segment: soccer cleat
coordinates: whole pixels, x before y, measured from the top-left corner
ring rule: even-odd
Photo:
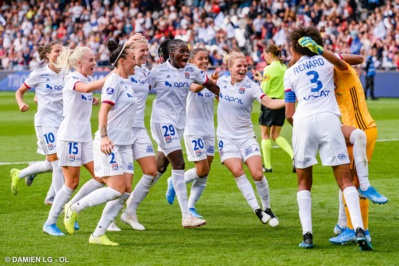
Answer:
[[[270,215],[266,214],[262,209],[257,209],[256,208],[255,213],[259,219],[260,219],[263,224],[267,224],[271,218]]]
[[[77,220],[76,222],[75,220],[74,227],[75,232],[76,231],[80,229],[80,227]]]
[[[69,234],[73,234],[75,230],[75,223],[77,220],[77,213],[72,210],[71,207],[72,204],[70,203],[66,203],[64,207],[64,214],[65,212],[64,219],[64,225],[66,229]]]
[[[96,237],[92,235],[91,235],[89,239],[89,243],[92,244],[105,245],[112,246],[116,246],[120,244],[113,242],[108,239],[106,235],[104,235]]]
[[[371,186],[370,186],[366,189],[368,190],[362,190],[359,188],[358,190],[360,197],[369,199],[371,201],[374,203],[380,204],[384,204],[388,202],[388,199],[375,190],[375,188]]]
[[[38,175],[34,174],[31,174],[33,175],[26,176],[25,179],[25,183],[27,186],[31,186],[35,177]]]
[[[18,185],[21,179],[19,178],[20,170],[15,168],[11,169],[10,173],[12,181],[11,184],[11,190],[14,195],[17,195],[18,193]]]
[[[108,225],[107,231],[122,231],[116,224],[113,220],[109,226]]]
[[[277,226],[279,223],[279,221],[277,217],[272,211],[270,208],[266,208],[264,212],[268,215],[270,216],[270,220],[269,220],[268,224],[273,227]]]
[[[263,166],[262,168],[263,172],[272,172],[272,168],[269,168],[271,169],[266,168]]]
[[[303,240],[299,245],[299,247],[306,248],[304,249],[309,249],[314,248],[313,239],[312,233],[308,232],[307,233],[303,235]]]
[[[65,236],[65,234],[57,227],[55,223],[50,225],[48,225],[45,223],[44,222],[43,228],[43,232],[53,236]]]
[[[329,241],[330,243],[343,245],[348,243],[349,242],[354,242],[356,241],[356,237],[355,232],[353,229],[345,228],[342,232],[342,233],[335,237],[330,238]]]
[[[54,197],[49,197],[51,198],[47,198],[44,200],[44,204],[47,205],[52,205],[54,200]]]
[[[194,228],[199,227],[206,224],[206,220],[197,218],[193,216],[190,213],[190,216],[188,218],[182,219],[182,224],[183,228]]]
[[[121,216],[121,221],[129,225],[135,230],[137,230],[141,231],[145,230],[145,227],[138,222],[138,219],[136,214],[128,214],[125,212],[123,212]]]
[[[203,217],[202,215],[198,214],[195,208],[193,207],[191,208],[189,208],[189,210],[192,216],[194,216],[194,217],[202,219]]]
[[[337,224],[336,224],[333,230],[333,231],[336,236],[341,234],[347,227],[346,226],[342,227]]]
[[[367,239],[365,232],[362,228],[357,228],[356,231],[356,241],[358,245],[360,250],[363,251],[370,251],[372,250],[372,246],[368,240]]]
[[[173,204],[174,203],[175,195],[176,194],[173,186],[172,177],[169,177],[167,180],[167,186],[166,199],[169,204]]]
[[[292,172],[295,173],[296,173],[296,171],[295,162],[293,158],[292,161]]]

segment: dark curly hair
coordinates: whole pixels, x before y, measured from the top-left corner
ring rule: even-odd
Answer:
[[[306,47],[302,47],[298,42],[299,39],[306,36],[311,38],[319,45],[323,46],[323,40],[320,33],[317,28],[311,26],[307,27],[303,25],[297,25],[297,26],[290,29],[287,39],[289,44],[295,52],[302,55],[311,56],[317,55],[318,54],[314,53],[307,48]]]

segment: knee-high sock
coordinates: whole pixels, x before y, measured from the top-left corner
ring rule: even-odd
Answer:
[[[122,194],[116,190],[112,188],[108,187],[104,187],[96,190],[86,196],[77,202],[71,205],[71,209],[76,212],[79,213],[83,210],[88,207],[96,206],[104,203],[119,198]]]
[[[366,149],[367,140],[365,132],[359,129],[356,129],[351,133],[350,138],[350,143],[353,144],[353,156],[356,168],[356,172],[359,180],[360,189],[365,190],[370,186],[368,168],[367,152]]]
[[[261,181],[254,181],[254,182],[256,185],[258,194],[260,197],[262,203],[263,209],[264,211],[266,208],[270,208],[270,203],[269,188],[267,180],[264,175],[263,178]]]
[[[44,161],[36,162],[21,170],[19,174],[19,176],[21,179],[25,177],[30,175],[43,173],[52,170],[52,165],[49,161],[45,160]]]
[[[143,174],[142,178],[140,180],[135,187],[128,200],[127,201],[127,206],[125,212],[128,214],[132,214],[136,213],[136,211],[139,205],[145,198],[148,194],[151,188],[157,181],[161,176],[163,174],[159,173],[158,173],[156,177],[152,176]]]
[[[344,201],[342,192],[339,188],[339,193],[338,197],[339,201],[339,213],[338,220],[337,224],[342,228],[347,227],[347,220],[346,209],[347,209],[344,205]]]
[[[292,160],[294,157],[294,155],[292,147],[290,145],[284,137],[280,136],[275,140],[275,141],[277,145],[281,147],[290,157]]]
[[[364,229],[362,218],[360,211],[360,209],[359,198],[357,190],[354,186],[349,186],[343,190],[343,194],[345,199],[346,205],[348,209],[350,216],[348,216],[348,218],[350,217],[351,222],[354,228],[355,229],[359,227],[363,229]]]
[[[195,208],[195,205],[201,196],[206,186],[206,183],[208,178],[207,176],[203,176],[205,177],[198,178],[194,180],[191,189],[191,191],[188,202],[188,207],[191,208]]]
[[[199,178],[196,172],[196,169],[194,168],[192,168],[188,170],[184,173],[184,178],[186,183],[190,183]]]
[[[114,200],[110,201],[108,201],[103,211],[102,215],[98,224],[94,232],[93,231],[93,236],[97,237],[105,234],[106,230],[111,223],[113,221],[114,221],[121,209],[122,209],[125,202],[129,197],[130,193],[125,192],[122,196]]]
[[[272,148],[271,140],[269,139],[262,139],[261,143],[261,147],[263,156],[263,163],[265,167],[265,168],[269,169],[273,168],[271,166],[271,159],[270,161],[271,153],[271,146]]]
[[[311,192],[307,190],[302,190],[297,192],[297,199],[299,210],[299,215],[302,227],[302,234],[306,234],[308,232],[312,233],[312,218],[311,209],[312,203],[311,196]]]
[[[104,184],[99,182],[96,180],[92,178],[86,182],[79,190],[77,193],[70,201],[71,204],[78,202],[81,199],[85,197],[85,196],[98,189],[104,187]]]
[[[252,186],[248,180],[245,174],[235,179],[237,186],[246,200],[247,202],[254,211],[260,208],[257,200]]]
[[[57,159],[56,161],[52,161],[51,163],[53,171],[52,174],[52,185],[55,192],[56,193],[60,190],[64,183],[64,178],[61,165],[60,167],[59,165],[59,161]]]
[[[49,213],[48,220],[47,218],[46,224],[50,225],[56,223],[58,217],[62,211],[65,204],[67,203],[74,191],[68,187],[64,185],[63,185],[61,189],[58,192],[55,197]]]
[[[186,218],[190,215],[188,206],[187,197],[187,193],[186,184],[184,178],[184,170],[172,170],[172,181],[181,210],[183,218],[183,219]]]
[[[51,185],[47,193],[46,198],[46,199],[55,198],[56,193],[55,193],[53,185],[51,183]]]
[[[369,207],[369,203],[368,199],[363,199],[359,197],[359,201],[361,214],[364,227],[365,230],[368,229],[368,225]],[[348,228],[349,228],[353,230],[354,228],[353,223],[352,225],[351,219],[348,219],[347,224]],[[350,218],[349,210],[348,209],[345,204],[345,208],[346,216]]]

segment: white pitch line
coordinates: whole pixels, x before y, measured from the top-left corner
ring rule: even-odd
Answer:
[[[5,165],[12,165],[25,164],[29,164],[31,161],[27,162],[0,162],[0,166]],[[388,142],[399,141],[399,139],[378,139],[377,142]],[[272,146],[272,148],[279,148],[279,146]],[[214,152],[218,152],[217,150]]]

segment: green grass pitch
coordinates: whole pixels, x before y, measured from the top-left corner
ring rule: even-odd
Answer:
[[[384,99],[368,102],[370,111],[378,125],[379,137],[370,167],[370,178],[373,185],[390,199],[386,205],[370,205],[370,230],[374,252],[361,252],[355,244],[340,246],[329,244],[328,239],[333,236],[333,227],[337,221],[338,203],[338,188],[334,180],[331,168],[318,166],[314,167],[313,197],[313,225],[315,249],[306,251],[298,247],[301,240],[301,230],[296,199],[297,184],[295,175],[291,171],[291,159],[279,148],[272,150],[273,173],[267,174],[271,195],[272,209],[280,219],[280,225],[275,228],[262,224],[248,206],[227,169],[221,165],[219,155],[215,157],[204,194],[197,204],[197,209],[207,220],[207,225],[201,228],[186,230],[181,227],[181,215],[178,203],[170,205],[165,201],[166,179],[170,174],[170,168],[153,188],[138,210],[138,216],[147,231],[134,231],[117,219],[117,224],[122,228],[123,232],[108,232],[107,237],[121,245],[116,247],[89,245],[88,240],[100,217],[103,206],[87,209],[79,215],[81,229],[74,234],[63,237],[52,237],[41,232],[50,208],[42,203],[52,179],[50,173],[39,175],[30,188],[21,181],[19,195],[11,195],[9,171],[12,167],[25,168],[26,162],[42,160],[43,156],[36,154],[36,140],[33,123],[33,119],[36,109],[31,92],[24,96],[31,109],[27,114],[19,112],[13,93],[0,93],[0,137],[1,141],[0,164],[0,241],[0,265],[6,265],[8,259],[14,261],[33,256],[40,261],[39,265],[51,260],[57,265],[62,264],[65,259],[71,264],[94,265],[394,265],[398,265],[399,245],[398,183],[399,163],[399,99]],[[261,133],[258,126],[259,104],[254,103],[253,116],[256,134]],[[291,127],[286,123],[281,134],[291,141]],[[92,118],[93,134],[97,125],[98,107],[94,107]],[[150,107],[154,96],[149,96],[146,115],[147,129],[151,111]],[[135,185],[141,176],[141,169],[135,164]],[[82,169],[81,186],[89,177],[88,172]],[[57,225],[66,233],[60,218]],[[193,167],[193,163],[186,163],[186,169]]]

